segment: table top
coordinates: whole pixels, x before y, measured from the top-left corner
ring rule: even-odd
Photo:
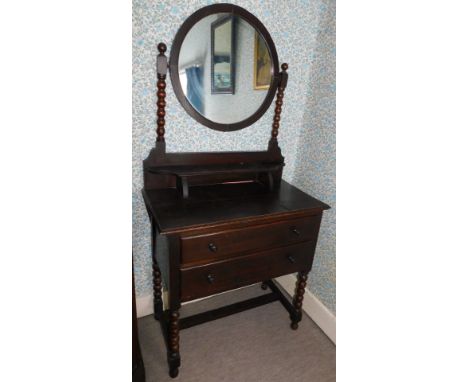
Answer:
[[[283,180],[278,190],[271,192],[266,192],[264,187],[257,183],[237,183],[190,187],[190,197],[184,200],[176,189],[143,190],[143,196],[148,209],[155,220],[159,231],[164,234],[172,233],[194,228],[226,222],[249,220],[257,218],[280,217],[299,213],[316,214],[330,208],[328,205],[310,196]]]

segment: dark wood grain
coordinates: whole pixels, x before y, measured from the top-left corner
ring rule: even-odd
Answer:
[[[255,184],[225,184],[202,187],[194,187],[189,200],[183,200],[175,189],[153,190],[143,190],[143,196],[149,207],[159,229],[163,233],[196,231],[201,228],[216,226],[220,229],[225,222],[227,226],[234,227],[236,222],[241,226],[253,220],[258,223],[279,221],[283,219],[318,214],[331,207],[308,195],[283,180],[278,191],[267,193],[265,189]]]
[[[181,307],[180,298],[180,240],[178,236],[174,235],[168,235],[168,246],[169,251],[168,255],[169,261],[169,279],[167,285],[169,285],[168,295],[169,305],[170,310],[177,310]]]
[[[153,274],[153,300],[154,316],[157,321],[161,318],[163,310],[162,291],[162,277],[161,272],[159,266],[157,262],[156,249],[156,238],[157,236],[155,230],[156,229],[154,224],[151,224],[151,248],[152,252]]]
[[[314,247],[313,243],[308,242],[269,250],[238,258],[220,261],[204,265],[181,270],[181,301],[187,301],[262,281],[266,279],[277,277],[287,274],[296,272],[302,269],[310,269],[312,265],[312,260],[311,253],[313,253]]]
[[[149,156],[143,161],[144,179],[144,186],[145,190],[158,189],[177,188],[181,176],[190,176],[190,183],[195,185],[220,184],[227,181],[252,180],[265,184],[269,183],[269,178],[266,174],[271,175],[275,189],[280,184],[284,162],[284,158],[278,145],[269,145],[267,151],[241,152],[175,153],[166,153],[166,146],[164,141],[159,141],[150,152]]]
[[[302,308],[303,298],[305,290],[309,270],[305,271],[303,270],[298,273],[296,285],[296,289],[295,294],[293,300],[294,312],[291,316],[291,327],[294,331],[298,329],[298,324],[302,318]]]
[[[283,103],[284,93],[287,81],[287,74],[288,64],[284,63],[281,65],[282,71],[280,74],[280,79],[277,93],[276,98],[276,105],[274,113],[274,118],[272,126],[271,138],[275,140],[277,139],[279,127],[280,126],[279,122],[280,122],[282,107]]]
[[[152,173],[181,176],[192,177],[209,174],[221,174],[225,175],[227,174],[231,175],[234,173],[253,173],[274,171],[282,168],[284,164],[281,160],[278,162],[265,162],[245,163],[245,162],[222,164],[217,163],[210,165],[184,165],[176,166],[178,165],[158,166],[153,168],[149,167],[148,171]]]
[[[157,78],[158,78],[157,85],[157,137],[157,141],[164,141],[165,127],[165,118],[166,112],[165,113],[166,100],[165,102],[166,94],[166,75],[165,71],[159,72],[158,69]],[[165,58],[164,54],[167,48],[164,43],[158,44],[159,56],[161,56],[157,58]]]
[[[178,369],[180,365],[179,340],[179,312],[175,309],[171,309],[169,315],[169,332],[168,339],[169,349],[168,353],[169,373],[172,378],[177,377],[178,373]]]
[[[156,262],[153,262],[153,295],[154,299],[153,300],[154,316],[156,320],[159,320],[161,316],[163,308],[162,297],[162,282],[161,273],[159,268]]]
[[[233,314],[239,313],[243,311],[261,306],[279,300],[277,293],[270,293],[256,297],[209,311],[203,312],[192,316],[186,317],[180,320],[180,330],[185,329],[204,323],[226,317]]]
[[[299,219],[290,219],[276,223],[248,226],[242,228],[208,233],[210,234],[181,237],[181,264],[182,268],[191,266],[202,263],[207,263],[226,258],[233,255],[237,256],[265,249],[299,243],[313,240],[317,234],[321,218],[320,214]]]

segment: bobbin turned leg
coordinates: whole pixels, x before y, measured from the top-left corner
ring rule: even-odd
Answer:
[[[154,317],[156,320],[160,320],[162,316],[163,312],[162,289],[162,281],[160,269],[157,263],[156,254],[156,231],[155,226],[153,221],[151,221],[151,247],[152,251],[153,271],[153,299]]]
[[[303,297],[305,290],[307,278],[307,272],[299,272],[297,278],[296,288],[295,295],[293,299],[294,314],[291,314],[291,327],[294,331],[298,329],[298,324],[302,318],[302,307]]]
[[[168,359],[169,367],[169,373],[172,378],[178,377],[179,366],[180,366],[179,341],[179,314],[178,310],[171,310],[169,313],[169,337],[168,335],[169,343]]]
[[[154,311],[154,318],[159,321],[161,319],[163,312],[162,289],[162,284],[161,273],[159,268],[154,258],[153,263],[153,291],[154,299],[153,303]]]

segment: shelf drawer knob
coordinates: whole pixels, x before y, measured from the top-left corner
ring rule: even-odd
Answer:
[[[294,264],[296,262],[295,258],[291,255],[290,254],[287,258],[291,264]]]
[[[217,250],[217,246],[213,243],[209,243],[208,247],[211,252],[216,252]]]
[[[207,279],[210,284],[213,284],[215,278],[213,274],[208,274]]]
[[[300,235],[300,231],[295,227],[292,227],[291,230],[294,234],[298,236]]]

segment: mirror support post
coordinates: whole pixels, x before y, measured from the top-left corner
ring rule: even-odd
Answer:
[[[157,99],[158,97],[157,106],[157,142],[164,142],[165,126],[165,109],[166,103],[165,99],[166,95],[166,79],[168,63],[167,62],[167,58],[164,53],[166,52],[167,48],[165,44],[161,42],[158,46],[159,55],[157,57],[157,79],[158,77],[157,86]]]
[[[278,134],[280,117],[282,109],[283,99],[284,95],[284,91],[287,85],[288,77],[287,71],[288,67],[288,63],[284,63],[280,66],[282,70],[279,75],[279,82],[277,94],[276,99],[276,104],[273,123],[272,127],[271,138],[270,142],[277,142],[277,138]]]

